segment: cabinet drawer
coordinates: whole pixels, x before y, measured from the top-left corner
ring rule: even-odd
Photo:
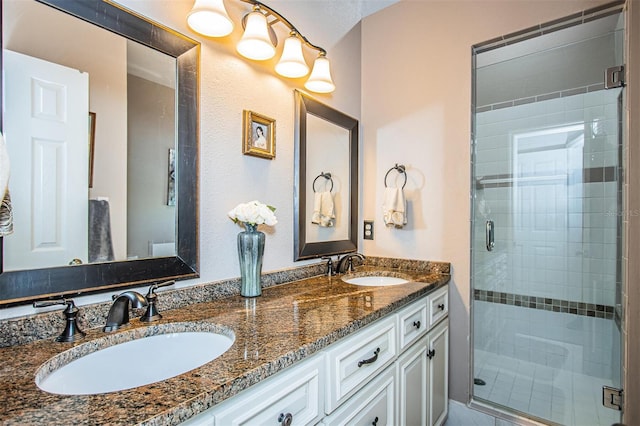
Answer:
[[[292,367],[265,381],[250,388],[247,394],[242,393],[214,408],[215,425],[221,426],[279,424],[283,421],[285,416],[290,415],[292,419],[292,424],[314,424],[320,420],[323,414],[322,396],[323,356],[317,356],[299,365]]]
[[[361,388],[388,365],[395,360],[397,354],[396,333],[396,317],[391,315],[333,345],[326,351],[327,369],[328,377],[326,389],[326,414],[330,413],[349,397]]]
[[[392,366],[379,375],[342,406],[331,415],[326,417],[321,424],[328,425],[370,425],[374,424],[378,426],[391,425],[397,425],[396,417],[395,378],[395,367]]]
[[[399,319],[399,351],[401,352],[419,338],[425,334],[429,326],[427,319],[428,303],[428,297],[423,297],[402,310],[398,315]]]
[[[429,329],[443,318],[448,315],[449,300],[448,302],[448,285],[437,290],[429,295]]]

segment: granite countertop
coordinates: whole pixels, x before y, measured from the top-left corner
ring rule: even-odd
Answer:
[[[163,319],[150,325],[133,319],[128,327],[114,333],[105,333],[99,328],[88,329],[86,338],[76,343],[57,343],[50,339],[0,349],[0,423],[4,425],[55,424],[133,424],[159,425],[176,424],[213,406],[323,348],[375,320],[448,283],[450,275],[446,273],[401,270],[413,280],[406,284],[383,287],[368,287],[346,284],[338,277],[319,276],[265,288],[261,297],[250,299],[234,296],[162,312]],[[101,339],[117,340],[123,333],[152,333],[156,330],[185,323],[209,329],[213,326],[234,333],[235,341],[231,348],[217,359],[189,372],[164,381],[124,391],[98,395],[64,396],[46,393],[37,388],[34,381],[36,370],[50,358],[71,348]],[[377,267],[359,267],[356,275],[363,275]],[[141,353],[140,358],[131,362],[144,362],[144,357],[153,355]],[[388,275],[398,275],[398,269],[389,271]]]

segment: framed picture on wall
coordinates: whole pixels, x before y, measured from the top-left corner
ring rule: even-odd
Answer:
[[[248,110],[243,110],[243,154],[255,156],[268,159],[275,159],[275,120],[268,117]]]

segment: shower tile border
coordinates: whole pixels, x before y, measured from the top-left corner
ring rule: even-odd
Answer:
[[[527,308],[578,315],[606,319],[614,319],[615,308],[613,306],[573,301],[551,298],[523,295],[489,290],[473,289],[474,300],[522,307]]]
[[[575,179],[571,182],[576,182],[580,181],[585,184],[590,183],[598,183],[615,182],[619,180],[618,176],[619,166],[605,166],[603,167],[597,167],[578,169],[574,173],[581,171],[582,175],[574,174],[580,179]],[[512,187],[520,178],[535,177],[535,174],[515,176],[507,173],[508,174],[500,174],[481,176],[476,178],[475,185],[476,189],[501,188]],[[567,174],[567,179],[571,179],[573,176]]]
[[[624,8],[625,0],[616,0],[616,1],[581,11],[565,17],[536,25],[519,31],[496,37],[492,39],[477,44],[472,47],[473,52],[477,54],[514,44],[529,39],[588,22],[621,12]]]
[[[562,98],[589,93],[601,90],[605,90],[604,83],[594,83],[594,84],[553,92],[506,101],[492,104],[478,106],[474,109],[476,113],[486,112],[518,106],[526,104]]]

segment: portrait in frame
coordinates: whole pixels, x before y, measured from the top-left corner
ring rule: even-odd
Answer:
[[[275,120],[266,116],[247,110],[243,110],[243,154],[255,156],[268,159],[275,159]]]

